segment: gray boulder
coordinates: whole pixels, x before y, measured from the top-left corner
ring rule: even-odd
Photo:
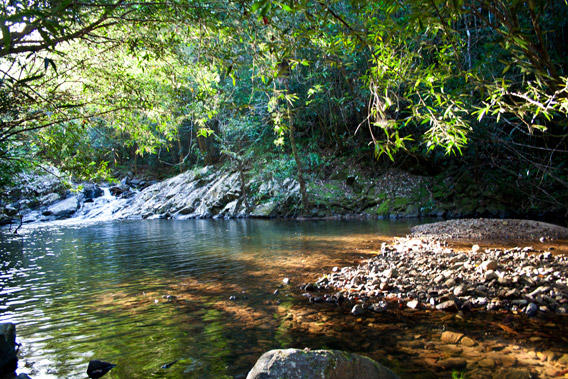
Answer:
[[[277,378],[298,379],[302,378],[319,379],[392,379],[399,378],[395,373],[371,359],[356,354],[335,350],[316,350],[312,351],[296,349],[276,349],[267,352],[261,356],[247,376],[247,379],[268,379]]]
[[[17,367],[17,355],[15,337],[16,339],[16,332],[14,324],[10,323],[4,323],[0,325],[0,373],[7,373],[14,372]]]
[[[53,216],[57,219],[60,219],[69,217],[76,212],[79,206],[79,203],[76,197],[70,197],[66,199],[58,202],[50,206],[43,214],[47,216]]]

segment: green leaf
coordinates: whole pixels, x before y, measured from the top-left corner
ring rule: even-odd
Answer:
[[[10,32],[8,27],[4,24],[2,24],[1,27],[3,38],[4,43],[4,47],[8,50],[10,47],[11,43]]]
[[[253,4],[251,8],[251,12],[255,12],[266,4],[268,0],[259,0]]]

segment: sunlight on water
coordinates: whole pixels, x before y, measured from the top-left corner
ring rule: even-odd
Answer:
[[[303,300],[295,287],[341,264],[352,264],[361,254],[378,248],[385,239],[408,232],[408,222],[347,221],[303,222],[270,220],[201,220],[177,221],[170,220],[95,222],[78,222],[26,225],[17,234],[0,233],[0,322],[16,323],[22,355],[18,370],[36,378],[84,378],[89,359],[103,359],[119,365],[104,377],[113,378],[153,377],[168,378],[219,377],[245,374],[263,351],[271,348],[303,344],[302,337],[288,335],[283,329],[279,314],[295,302]],[[281,288],[284,277],[290,278],[293,286]],[[166,369],[161,366],[172,361],[177,362]],[[281,292],[278,296],[273,293],[279,287]]]

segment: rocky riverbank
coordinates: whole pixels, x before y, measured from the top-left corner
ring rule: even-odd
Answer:
[[[325,296],[320,300],[329,302],[341,299],[358,300],[358,304],[353,307],[353,314],[362,313],[365,309],[376,312],[382,312],[393,306],[420,309],[431,308],[444,311],[480,311],[503,310],[535,316],[541,313],[568,314],[568,256],[554,255],[549,251],[538,251],[530,247],[505,249],[482,249],[475,244],[469,252],[454,251],[442,241],[431,238],[406,238],[397,240],[394,244],[384,244],[376,255],[356,267],[335,268],[333,272],[319,279],[313,287],[324,290],[336,289],[337,293]]]
[[[4,188],[0,197],[0,224],[36,222],[105,215],[108,219],[164,219],[263,217],[306,218],[383,218],[438,217],[458,218],[467,216],[482,217],[511,217],[518,210],[507,206],[506,201],[494,196],[487,198],[470,189],[476,186],[470,181],[455,183],[448,179],[421,176],[393,168],[376,171],[345,163],[327,167],[326,171],[306,178],[310,209],[304,209],[300,198],[299,185],[294,175],[288,176],[255,167],[239,173],[229,166],[210,166],[193,169],[159,182],[135,177],[130,173],[113,184],[75,183],[64,179],[56,169],[40,173],[22,174],[18,177],[16,186]],[[111,204],[112,196],[121,202]],[[538,216],[548,214],[539,211]],[[523,210],[522,216],[530,215]]]
[[[322,313],[326,309],[343,309],[343,314],[349,313],[363,334],[378,333],[377,326],[395,320],[402,324],[391,342],[393,346],[388,351],[391,357],[383,361],[392,368],[393,361],[410,360],[445,375],[465,371],[469,377],[512,377],[519,378],[564,376],[568,371],[568,354],[566,334],[568,330],[568,256],[556,253],[554,248],[546,249],[530,247],[497,248],[493,247],[483,248],[475,244],[466,249],[452,246],[435,235],[435,230],[447,236],[477,236],[481,244],[490,236],[508,237],[519,224],[529,226],[531,240],[565,238],[568,229],[548,224],[517,220],[501,220],[495,223],[491,220],[460,220],[464,222],[449,221],[415,228],[420,233],[383,244],[379,250],[356,266],[337,267],[314,282],[301,287],[305,297]],[[478,223],[478,230],[489,230],[490,234],[476,234],[475,230],[462,230],[461,226]],[[369,344],[362,340],[363,348]]]

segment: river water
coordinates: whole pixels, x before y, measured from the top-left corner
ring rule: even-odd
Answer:
[[[84,378],[89,359],[100,359],[118,364],[105,378],[205,378],[244,377],[261,353],[273,348],[296,347],[354,349],[354,331],[339,325],[333,327],[334,319],[326,316],[301,329],[296,320],[309,319],[313,307],[302,295],[299,285],[316,279],[336,266],[354,265],[379,248],[382,242],[407,233],[415,221],[311,221],[247,220],[152,220],[89,222],[71,224],[24,226],[16,235],[0,230],[0,322],[11,322],[17,325],[18,340],[22,345],[18,372],[28,373],[32,378]],[[332,324],[329,333],[317,334],[325,324]],[[295,313],[294,325],[290,321],[292,308]],[[290,285],[283,285],[283,278],[290,278]]]

